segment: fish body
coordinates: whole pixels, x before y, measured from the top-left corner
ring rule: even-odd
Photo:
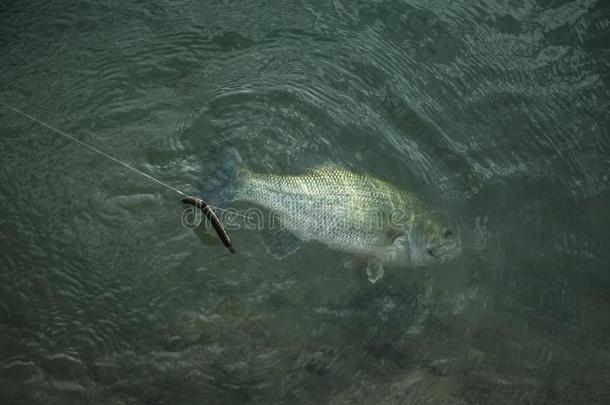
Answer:
[[[405,207],[413,214],[417,204],[416,200],[385,182],[373,177],[358,174],[339,168],[318,168],[307,173],[287,176],[246,172],[241,175],[235,191],[235,199],[251,202],[271,210],[277,220],[274,226],[283,226],[303,241],[316,240],[334,249],[372,256],[377,256],[385,262],[400,260],[389,247],[400,232],[406,230],[406,223],[392,223],[392,214],[402,213],[407,214]]]
[[[246,201],[267,209],[271,214],[270,229],[266,231],[275,235],[271,244],[275,246],[276,256],[284,256],[295,250],[302,242],[316,240],[333,249],[369,257],[369,279],[376,282],[383,274],[383,263],[405,266],[425,266],[459,255],[459,239],[450,228],[443,227],[437,217],[417,196],[370,175],[361,174],[337,167],[319,167],[298,175],[279,175],[253,172],[246,167],[236,151],[232,157],[225,161],[229,168],[225,183],[220,185],[220,191],[226,201]],[[289,239],[286,244],[281,239]]]

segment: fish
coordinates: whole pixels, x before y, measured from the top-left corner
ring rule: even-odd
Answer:
[[[246,202],[265,209],[270,214],[264,231],[261,235],[270,253],[277,258],[283,258],[295,252],[308,241],[318,241],[334,250],[350,253],[367,258],[367,278],[372,283],[380,282],[384,274],[384,264],[406,268],[431,266],[459,256],[461,249],[459,234],[446,224],[439,214],[428,206],[416,195],[369,174],[362,174],[336,165],[320,165],[298,174],[282,175],[252,171],[246,164],[237,150],[230,149],[202,193],[217,206],[224,207],[234,202]]]

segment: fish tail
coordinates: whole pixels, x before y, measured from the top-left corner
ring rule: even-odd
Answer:
[[[204,181],[202,185],[200,197],[211,205],[223,208],[236,199],[237,194],[240,186],[240,178],[248,171],[241,156],[237,150],[230,147],[212,167],[210,174]]]

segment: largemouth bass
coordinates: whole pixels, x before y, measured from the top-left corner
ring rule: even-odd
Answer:
[[[437,215],[416,196],[375,177],[356,173],[337,167],[319,167],[299,175],[278,175],[254,172],[249,169],[235,150],[231,150],[215,178],[204,191],[203,197],[221,206],[234,201],[245,201],[267,209],[270,214],[263,237],[271,253],[280,258],[291,254],[307,241],[314,240],[321,242],[331,248],[368,257],[367,276],[373,284],[383,278],[383,263],[405,267],[428,266],[460,255],[461,247],[459,236],[451,228],[444,226]]]

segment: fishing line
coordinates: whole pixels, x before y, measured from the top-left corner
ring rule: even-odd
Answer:
[[[107,158],[157,183],[162,185],[171,190],[185,197],[189,197],[187,194],[174,187],[118,159],[99,149],[94,147],[61,130],[56,128],[49,124],[23,111],[4,102],[0,101],[0,104],[18,114],[46,128],[71,140],[90,150]],[[228,212],[234,215],[240,216],[244,218],[250,218],[244,215],[240,214],[233,211],[224,209],[214,206],[208,204],[209,207],[222,212]]]

